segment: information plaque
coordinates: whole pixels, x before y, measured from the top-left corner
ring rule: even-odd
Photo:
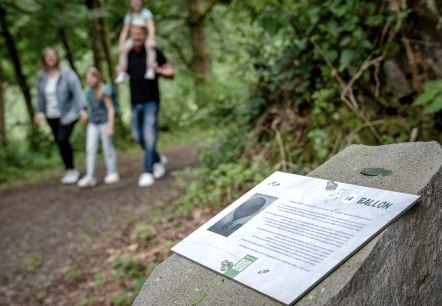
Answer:
[[[307,177],[280,172],[275,172],[175,246],[173,251],[273,298],[285,304],[294,303],[355,252],[409,208],[418,200],[419,196]]]

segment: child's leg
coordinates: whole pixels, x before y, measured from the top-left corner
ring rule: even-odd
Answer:
[[[99,132],[98,125],[93,124],[89,122],[87,129],[86,145],[87,161],[87,175],[94,177],[95,173],[96,163],[96,159],[98,147],[99,136]]]
[[[133,41],[130,37],[124,44],[123,49],[120,53],[119,56],[119,66],[124,67],[125,70],[127,70],[128,60],[128,55],[130,51],[133,47]]]
[[[103,152],[105,159],[107,174],[116,173],[117,173],[117,163],[116,158],[117,160],[116,152],[112,139],[112,137],[107,136],[107,131],[108,123],[104,123],[99,126],[100,128],[100,135],[102,144]]]
[[[147,52],[146,63],[146,67],[149,68],[155,68],[156,56],[156,52],[155,48],[151,48],[148,43],[149,39],[147,38],[145,41],[145,48]]]

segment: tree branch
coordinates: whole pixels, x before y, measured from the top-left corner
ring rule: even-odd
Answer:
[[[165,33],[157,33],[157,37],[158,36],[162,38],[166,41],[167,41],[170,46],[175,50],[178,56],[187,68],[191,70],[192,68],[192,64],[191,60],[188,59],[184,53],[180,45],[169,35]]]
[[[210,4],[207,7],[202,14],[204,17],[204,18],[209,14],[210,14],[213,9],[214,9],[215,5],[219,3],[219,1],[217,0],[212,0]]]
[[[198,25],[202,23],[206,19],[207,15],[211,13],[211,12],[214,8],[219,2],[219,0],[212,0],[206,8],[200,12],[199,12],[195,15],[191,16],[189,15],[187,19],[188,19],[188,23],[191,25]],[[199,10],[195,10],[194,13],[198,11]]]

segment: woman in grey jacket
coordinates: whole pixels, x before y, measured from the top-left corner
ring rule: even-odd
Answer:
[[[42,63],[43,69],[38,78],[37,99],[34,120],[37,125],[41,123],[41,112],[45,116],[57,144],[66,169],[65,175],[60,181],[65,184],[71,184],[76,183],[79,177],[79,172],[74,168],[73,154],[73,150],[69,140],[76,122],[80,119],[84,121],[87,115],[84,109],[84,97],[81,84],[78,77],[72,69],[65,67],[60,67],[60,59],[57,51],[53,48],[46,48],[43,53]]]

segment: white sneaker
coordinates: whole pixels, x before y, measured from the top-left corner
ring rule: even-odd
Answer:
[[[153,168],[153,175],[155,179],[158,179],[164,176],[166,171],[165,167],[165,163],[166,165],[168,161],[166,157],[165,156],[160,154],[160,161],[156,163],[154,163]]]
[[[110,184],[117,183],[120,179],[119,174],[116,172],[108,174],[107,174],[104,179],[104,181],[106,184]]]
[[[148,187],[154,184],[155,180],[154,181],[154,176],[150,173],[142,173],[139,178],[138,185],[140,187]]]
[[[155,77],[155,70],[152,68],[148,68],[145,73],[144,78],[149,80],[153,80]]]
[[[129,80],[130,78],[130,76],[125,72],[120,72],[117,75],[116,79],[115,77],[115,83],[119,84]]]
[[[61,180],[61,183],[64,184],[73,184],[77,182],[79,178],[80,173],[77,170],[73,169],[69,169],[68,171],[67,169]]]
[[[167,164],[168,162],[168,161],[167,157],[161,154],[160,155],[160,160],[163,164]]]
[[[92,187],[96,185],[96,181],[94,177],[87,175],[86,175],[78,182],[78,186],[82,188]]]
[[[161,162],[157,163],[156,162],[153,166],[153,175],[155,179],[158,179],[164,176],[166,171],[164,164]]]

